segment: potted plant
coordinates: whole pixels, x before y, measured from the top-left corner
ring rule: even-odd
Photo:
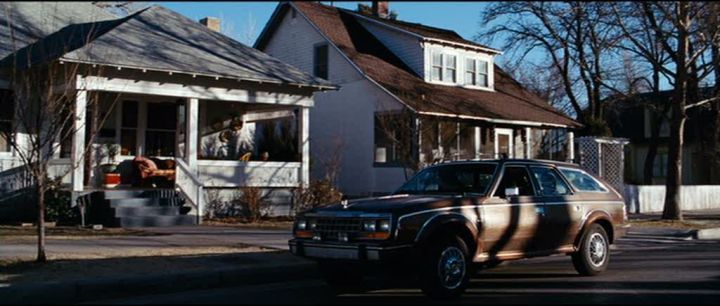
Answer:
[[[99,167],[104,176],[104,183],[105,187],[111,188],[117,186],[120,182],[120,175],[117,171],[118,164],[116,163],[115,158],[119,151],[119,145],[111,143],[107,143],[105,146],[108,156],[109,163],[101,164]]]

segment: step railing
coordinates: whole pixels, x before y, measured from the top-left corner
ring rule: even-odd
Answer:
[[[185,199],[190,205],[194,207],[198,217],[197,222],[199,225],[202,220],[204,209],[204,198],[203,185],[199,179],[195,171],[192,170],[185,161],[180,158],[176,158],[176,169],[175,188]]]

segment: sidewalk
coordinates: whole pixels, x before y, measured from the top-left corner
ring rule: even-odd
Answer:
[[[0,270],[0,304],[12,303],[72,303],[100,298],[120,297],[129,295],[168,292],[235,285],[256,284],[299,278],[316,272],[313,263],[287,253],[287,242],[291,234],[284,230],[260,230],[213,226],[194,226],[190,227],[147,228],[143,231],[164,234],[147,236],[91,237],[47,238],[47,251],[50,262],[41,265],[30,262],[13,262],[17,260],[32,260],[35,255],[35,238],[30,236],[0,237],[0,263],[3,259],[6,263]]]
[[[633,214],[629,214],[628,218],[634,227],[643,227],[652,232],[661,235],[680,237],[686,237],[692,239],[707,239],[711,240],[720,239],[720,209],[710,209],[706,210],[699,210],[683,211],[683,215],[684,221],[661,220],[662,212]]]

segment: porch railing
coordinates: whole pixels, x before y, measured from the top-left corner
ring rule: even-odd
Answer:
[[[203,185],[199,179],[195,171],[193,171],[183,159],[179,158],[176,161],[176,170],[175,187],[196,210],[198,217],[198,224],[200,224],[202,220],[204,208],[204,198]]]

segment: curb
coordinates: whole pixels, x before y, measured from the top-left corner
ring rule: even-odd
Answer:
[[[709,229],[704,229],[694,230],[692,234],[693,239],[702,240],[715,240],[720,239],[720,228],[707,228]]]
[[[298,264],[271,265],[267,264],[250,267],[208,270],[200,272],[189,272],[143,277],[101,279],[64,282],[57,281],[0,288],[1,304],[14,304],[45,303],[53,304],[64,303],[75,303],[84,301],[105,299],[120,298],[125,296],[136,295],[178,292],[188,290],[208,289],[233,285],[250,285],[297,279],[311,275],[317,272],[315,266],[309,263],[296,263]]]

